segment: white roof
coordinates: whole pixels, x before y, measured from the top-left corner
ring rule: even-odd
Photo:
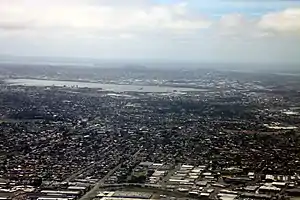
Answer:
[[[279,191],[282,189],[272,186],[261,186],[259,189],[268,190]]]
[[[238,195],[231,194],[227,194],[219,193],[217,196],[222,200],[234,200],[237,196]]]
[[[144,200],[146,199],[134,198],[124,198],[110,197],[104,197],[100,199],[103,200]]]
[[[194,168],[194,166],[190,165],[182,165],[181,168],[185,168],[190,169]]]
[[[106,191],[98,193],[97,197],[109,197],[113,196],[115,192],[111,191]]]
[[[178,191],[188,191],[188,189],[186,188],[178,188]]]
[[[170,182],[189,182],[189,180],[185,180],[175,179],[169,179]]]
[[[196,182],[197,185],[201,185],[206,186],[208,182],[206,181],[200,181]]]
[[[223,197],[227,197],[234,198],[238,195],[234,194],[228,194],[220,193],[216,196]]]
[[[266,175],[266,179],[273,179],[276,178],[272,175]]]
[[[69,186],[68,189],[73,190],[85,190],[86,188],[87,187],[79,186]]]
[[[69,200],[69,198],[61,198],[47,197],[40,197],[36,200]]]
[[[197,176],[201,173],[196,173],[192,172],[188,174],[191,176]]]
[[[224,189],[223,188],[220,192],[228,194],[237,194],[238,192]]]
[[[214,190],[212,187],[211,189],[207,189],[207,193],[211,193],[215,191]]]
[[[160,163],[154,163],[151,165],[156,166],[162,166],[164,164]]]
[[[288,183],[283,182],[272,182],[272,185],[284,186]]]
[[[80,194],[80,191],[63,191],[49,190],[42,190],[41,193],[45,193],[50,194],[54,193],[57,194],[72,194],[77,195],[75,194]]]
[[[245,187],[245,190],[255,190],[259,187],[257,186],[249,186]]]
[[[204,170],[201,169],[194,169],[190,172],[197,173],[199,173]]]
[[[200,193],[200,196],[210,196],[210,193],[207,193],[204,192]]]

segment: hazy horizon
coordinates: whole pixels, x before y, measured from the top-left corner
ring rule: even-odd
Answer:
[[[93,68],[116,68],[125,69],[129,68],[142,69],[175,69],[173,70],[184,69],[190,70],[199,69],[226,70],[239,70],[247,72],[259,72],[257,71],[274,73],[279,72],[299,72],[300,68],[298,63],[266,63],[244,62],[218,62],[210,61],[210,62],[182,60],[161,60],[129,59],[110,59],[88,58],[54,57],[16,56],[6,56],[0,55],[0,66],[11,66],[15,65],[20,66],[29,66],[60,67],[76,68],[80,69],[84,67]]]

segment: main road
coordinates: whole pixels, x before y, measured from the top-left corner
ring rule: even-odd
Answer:
[[[121,167],[123,163],[121,163],[107,173],[104,177],[97,182],[94,187],[83,196],[78,200],[90,200],[96,196],[98,191],[99,191],[99,189],[111,175]],[[141,150],[138,150],[133,156],[132,154],[132,159],[130,160],[135,160],[138,155],[139,154]]]
[[[99,161],[92,163],[86,167],[82,169],[79,170],[64,180],[64,182],[68,182],[72,181],[78,177],[78,176],[87,171],[91,169],[98,164],[102,163],[103,161],[104,160],[99,160]],[[111,149],[112,148],[107,148],[101,152],[102,155],[106,155]]]

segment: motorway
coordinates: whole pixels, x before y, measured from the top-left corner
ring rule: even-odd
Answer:
[[[64,182],[68,182],[72,181],[78,177],[78,176],[92,168],[98,164],[101,164],[103,160],[99,160],[99,161],[92,163],[86,167],[77,171],[77,172],[73,174],[64,180]],[[107,148],[100,153],[105,156],[106,155],[110,152],[111,148]]]
[[[68,182],[72,181],[76,178],[83,173],[87,171],[96,165],[98,162],[97,163],[93,163],[88,166],[87,167],[80,170],[75,173],[66,179],[65,180],[64,182]]]
[[[97,182],[93,188],[83,196],[78,200],[89,200],[95,197],[96,196],[99,189],[110,176],[121,167],[123,163],[121,163],[107,173],[106,176],[105,176]],[[141,150],[139,150],[133,155],[132,156],[133,161],[139,154]]]
[[[103,185],[105,181],[106,180],[116,171],[121,167],[122,163],[121,163],[114,168],[105,176],[97,182],[93,188],[83,196],[79,199],[82,200],[89,200],[95,197],[96,196],[98,191],[102,184]]]

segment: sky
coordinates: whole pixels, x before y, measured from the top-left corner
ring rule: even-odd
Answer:
[[[272,0],[123,0],[0,0],[0,55],[23,56],[112,59],[183,61],[202,62],[216,62],[271,63],[300,64],[300,1]]]

